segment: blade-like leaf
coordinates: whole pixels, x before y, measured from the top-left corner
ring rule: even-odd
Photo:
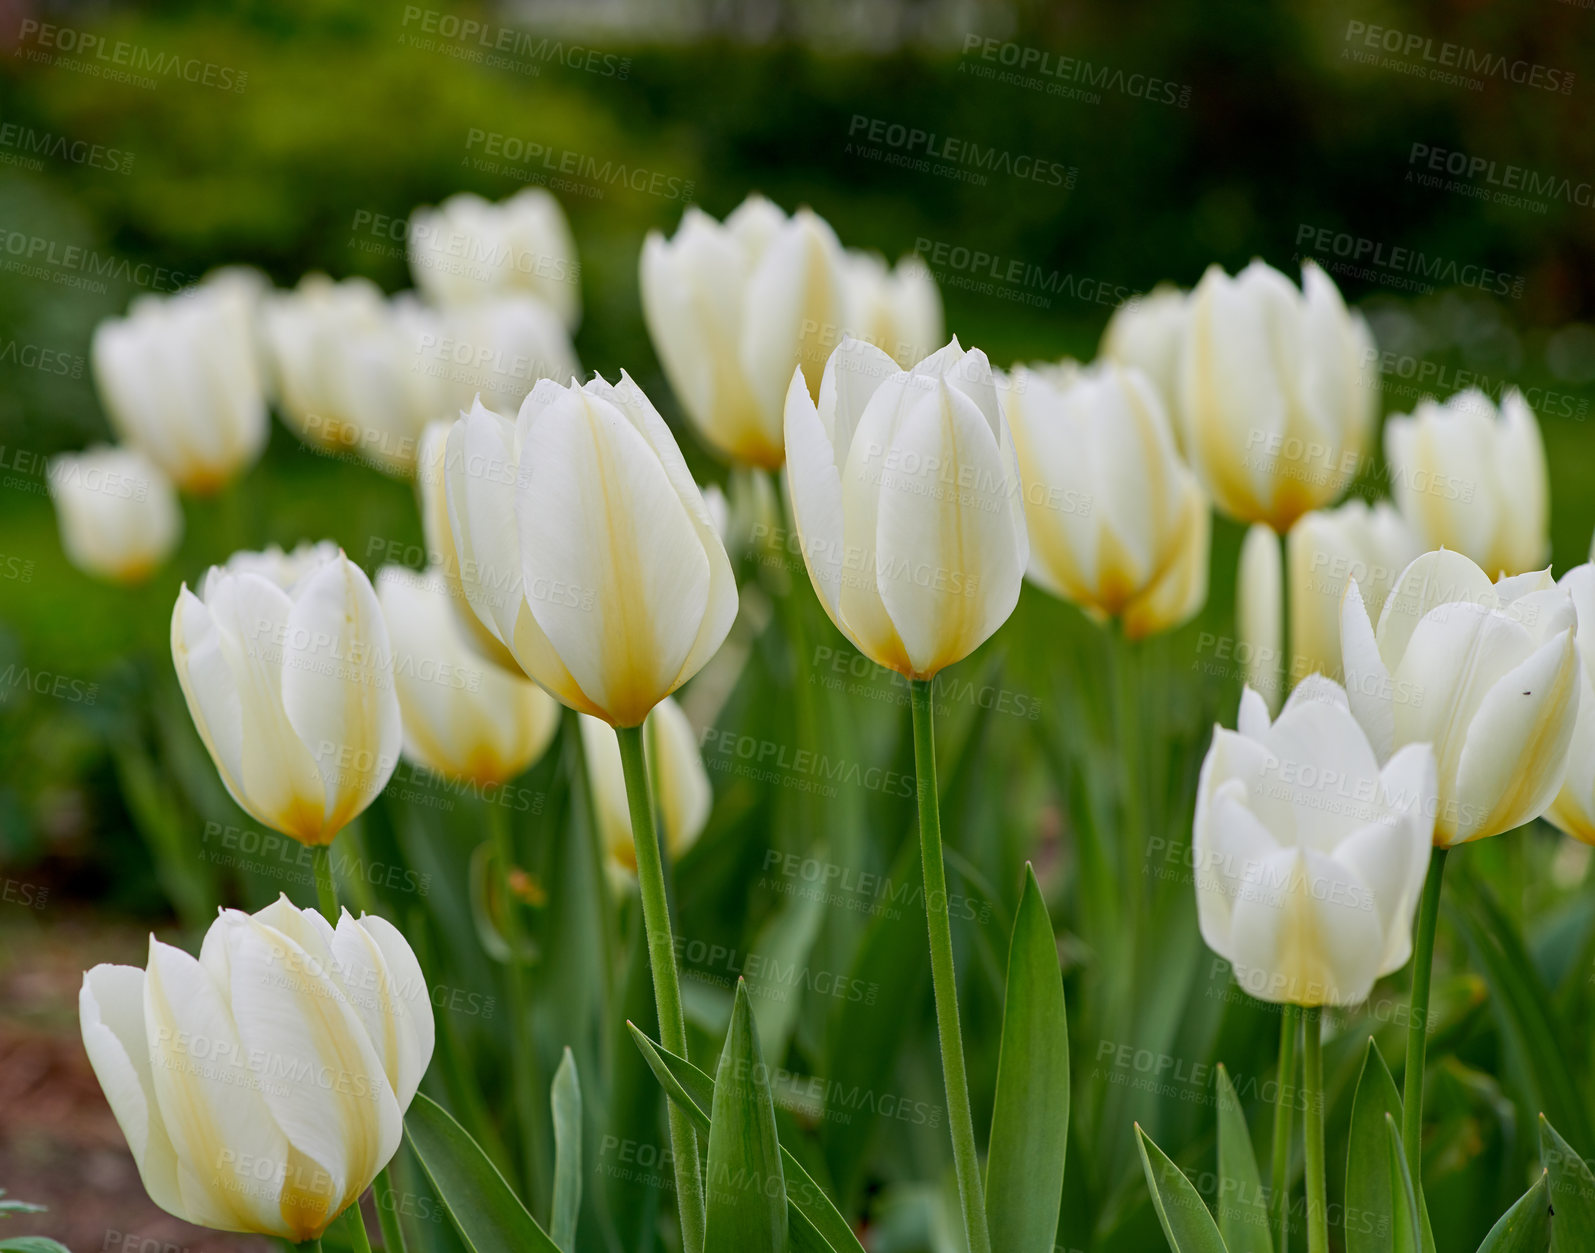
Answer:
[[[1031,866],[1027,866],[1011,938],[986,1182],[986,1215],[993,1247],[1020,1253],[1050,1253],[1055,1243],[1065,1166],[1070,1096],[1067,1020],[1062,975],[1052,926]]]
[[[1347,1253],[1387,1253],[1396,1222],[1391,1171],[1387,1158],[1386,1115],[1399,1119],[1403,1108],[1394,1081],[1375,1043],[1370,1036],[1353,1100],[1348,1141],[1345,1198],[1345,1236]]]
[[[1136,1123],[1135,1131],[1144,1171],[1155,1209],[1172,1253],[1226,1253],[1226,1246],[1218,1228],[1196,1188],[1174,1162],[1167,1157]]]
[[[1388,1112],[1383,1115],[1390,1186],[1394,1201],[1390,1248],[1395,1253],[1418,1253],[1420,1240],[1417,1204],[1396,1118]]]
[[[33,1236],[24,1236],[0,1239],[0,1253],[72,1253],[67,1247],[50,1238]]]
[[[571,1050],[566,1047],[551,1088],[551,1101],[556,1149],[553,1201],[551,1214],[552,1240],[565,1253],[574,1253],[578,1213],[580,1209],[582,1188],[582,1099],[577,1070]]]
[[[1550,1248],[1552,1235],[1551,1200],[1547,1172],[1542,1169],[1542,1174],[1519,1200],[1499,1219],[1479,1247],[1478,1253],[1545,1253]]]
[[[1218,1224],[1229,1253],[1273,1253],[1268,1204],[1244,1112],[1225,1067],[1220,1063],[1216,1069],[1217,1079],[1219,1187],[1218,1202]]]
[[[1592,1253],[1595,1249],[1595,1177],[1584,1160],[1542,1115],[1540,1119],[1541,1162],[1549,1174],[1548,1184],[1554,1213],[1551,1246],[1555,1253]]]
[[[728,1032],[716,1073],[708,1139],[705,1236],[704,1253],[785,1253],[788,1232],[787,1199],[768,1071],[764,1064],[745,982],[739,978]]]
[[[488,1157],[446,1110],[418,1092],[404,1117],[405,1135],[455,1226],[474,1253],[561,1253],[558,1247],[536,1223]]]

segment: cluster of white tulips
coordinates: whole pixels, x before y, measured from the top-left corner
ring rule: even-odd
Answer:
[[[1430,953],[1445,850],[1545,817],[1583,841],[1595,833],[1595,567],[1550,576],[1545,459],[1535,418],[1519,395],[1427,401],[1384,425],[1393,503],[1337,502],[1367,466],[1379,414],[1373,339],[1323,271],[1306,263],[1300,285],[1258,261],[1233,277],[1214,266],[1189,294],[1162,287],[1113,316],[1097,362],[992,366],[982,351],[943,341],[941,305],[925,268],[844,249],[826,221],[752,196],[722,223],[690,208],[673,240],[650,234],[640,257],[642,308],[666,377],[698,438],[752,474],[780,469],[813,593],[846,641],[911,684],[930,957],[961,1220],[971,1253],[1009,1252],[1008,1166],[978,1161],[961,1032],[936,795],[930,682],[998,632],[1029,581],[1136,641],[1187,623],[1207,602],[1212,509],[1248,526],[1236,609],[1251,668],[1234,729],[1217,728],[1200,775],[1192,842],[1201,936],[1254,997],[1289,1006],[1286,1034],[1314,1090],[1322,1006],[1353,1006],[1416,956],[1403,1131],[1408,1168],[1416,1173]],[[325,850],[385,787],[401,755],[451,778],[505,783],[545,754],[564,706],[577,711],[595,822],[615,887],[639,893],[664,1050],[688,1056],[665,872],[705,826],[713,798],[692,724],[673,696],[716,655],[739,613],[725,530],[656,406],[627,373],[580,383],[569,335],[580,309],[570,230],[546,193],[526,191],[500,206],[461,196],[411,219],[411,263],[424,300],[312,275],[290,294],[267,294],[234,273],[134,310],[96,335],[96,376],[124,449],[64,461],[57,496],[66,551],[84,568],[127,580],[157,568],[181,526],[171,490],[214,491],[261,453],[269,397],[301,438],[415,477],[432,568],[364,572],[330,543],[238,555],[177,595],[170,643],[189,711],[229,793],[253,819],[315,848],[323,916],[279,903],[252,917],[224,911],[195,957],[153,944],[148,971],[98,966],[83,984],[83,1037],[153,1199],[172,1212],[210,1226],[313,1240],[380,1175],[432,1049],[432,1019],[416,959],[394,926],[340,912]],[[669,1131],[683,1250],[706,1247],[701,1155],[716,1145],[672,1099]],[[1308,1238],[1326,1250],[1321,1112],[1308,1115]],[[357,1091],[251,1082],[281,1056],[304,1057]],[[123,474],[155,485],[134,500],[88,487],[90,468]],[[507,898],[511,856],[502,840],[494,852]],[[1060,1117],[1039,1091],[1030,1118]]]

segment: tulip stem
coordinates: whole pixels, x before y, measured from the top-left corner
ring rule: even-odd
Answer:
[[[664,858],[653,810],[642,725],[616,729],[622,762],[635,851],[639,886],[662,1045],[684,1059],[689,1055],[664,871]],[[667,1110],[684,1253],[703,1253],[705,1217],[696,1133],[686,1115],[671,1101]]]
[[[348,1238],[346,1242],[353,1253],[372,1253],[368,1235],[358,1199],[346,1208],[333,1225],[342,1225],[345,1234]]]
[[[331,862],[331,843],[312,846],[313,871],[319,908],[326,920],[335,927],[339,921],[340,910]]]
[[[970,1253],[991,1253],[982,1182],[978,1162],[959,1019],[955,971],[940,824],[937,776],[935,764],[932,681],[914,678],[911,687],[924,898],[928,925],[934,996],[955,1167]]]
[[[1422,1105],[1432,965],[1443,873],[1448,849],[1436,847],[1432,852],[1418,915],[1403,1086],[1402,1140],[1409,1172],[1415,1192],[1421,1193]]]
[[[373,1198],[382,1237],[384,1253],[406,1253],[407,1247],[397,1208],[397,1201],[389,1174],[389,1167],[385,1167],[376,1175],[373,1185]]]
[[[1321,1007],[1313,1006],[1301,1010],[1304,1031],[1303,1052],[1304,1125],[1307,1207],[1307,1229],[1309,1253],[1329,1253],[1324,1113]]]
[[[1292,1089],[1295,1083],[1301,1010],[1295,1005],[1287,1004],[1281,1007],[1281,1028],[1276,1086],[1277,1098],[1274,1111],[1271,1169],[1271,1201],[1274,1217],[1273,1225],[1278,1233],[1277,1247],[1282,1251],[1288,1249],[1289,1214],[1289,1169],[1293,1122],[1294,1099]]]

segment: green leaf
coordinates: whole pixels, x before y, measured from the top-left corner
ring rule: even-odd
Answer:
[[[1165,1155],[1137,1123],[1134,1129],[1147,1182],[1158,1218],[1173,1253],[1227,1253],[1226,1246],[1218,1228],[1196,1188],[1176,1164]]]
[[[560,1253],[560,1249],[536,1223],[489,1158],[447,1111],[424,1095],[417,1092],[404,1118],[405,1136],[456,1227],[473,1253]]]
[[[1390,1246],[1394,1253],[1418,1253],[1420,1238],[1417,1202],[1407,1164],[1398,1123],[1394,1115],[1386,1112],[1383,1117],[1389,1178],[1392,1195],[1395,1199]]]
[[[72,1253],[67,1247],[50,1238],[34,1236],[25,1236],[0,1239],[0,1253]]]
[[[1387,1253],[1396,1222],[1385,1122],[1386,1115],[1399,1120],[1402,1112],[1401,1100],[1390,1072],[1375,1043],[1370,1036],[1353,1100],[1348,1139],[1345,1197],[1345,1234],[1347,1253]]]
[[[789,1209],[789,1227],[794,1253],[800,1248],[800,1217],[812,1226],[833,1253],[865,1253],[862,1245],[833,1202],[783,1145],[781,1152]],[[713,1081],[700,1069],[657,1045],[629,1022],[628,1028],[649,1066],[671,1099],[685,1110],[701,1135],[711,1131],[710,1109],[713,1097]]]
[[[1587,1163],[1560,1135],[1542,1113],[1540,1120],[1541,1161],[1549,1176],[1548,1184],[1554,1215],[1551,1247],[1558,1253],[1590,1253],[1595,1250],[1595,1179]]]
[[[739,978],[729,1027],[715,1077],[707,1158],[705,1253],[785,1253],[788,1235],[787,1200],[768,1069],[764,1065],[745,981]]]
[[[1478,1253],[1545,1253],[1550,1247],[1552,1235],[1551,1202],[1547,1171],[1542,1170],[1542,1174],[1519,1200],[1499,1219],[1479,1247]]]
[[[1020,1253],[1051,1253],[1056,1237],[1065,1167],[1070,1098],[1070,1079],[1065,995],[1055,936],[1032,869],[1027,865],[1009,951],[1004,1011],[986,1177],[986,1214],[993,1248]]]
[[[566,1046],[551,1088],[551,1101],[556,1149],[556,1157],[551,1221],[553,1242],[565,1253],[574,1253],[578,1215],[581,1203],[582,1185],[582,1099],[577,1070],[571,1050]]]
[[[1232,1253],[1272,1253],[1269,1208],[1244,1112],[1225,1067],[1220,1063],[1217,1067],[1218,1145],[1218,1223],[1227,1248]]]

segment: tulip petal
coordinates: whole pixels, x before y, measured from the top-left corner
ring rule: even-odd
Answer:
[[[1418,625],[1430,611],[1444,605],[1465,602],[1492,609],[1499,603],[1499,597],[1489,577],[1469,558],[1460,553],[1442,549],[1420,555],[1398,576],[1385,602],[1376,631],[1379,652],[1392,669],[1399,667]]]
[[[1382,656],[1357,581],[1348,579],[1341,605],[1340,634],[1346,689],[1351,710],[1367,735],[1375,755],[1381,762],[1387,760],[1394,747],[1395,728],[1394,687],[1390,673]]]
[[[1245,784],[1233,777],[1210,788],[1205,782],[1193,835],[1193,873],[1198,909],[1199,930],[1208,946],[1220,956],[1233,962],[1236,958],[1232,940],[1233,915],[1238,901],[1250,891],[1261,866],[1280,849],[1279,843],[1247,807]]]
[[[331,947],[337,972],[352,1007],[382,1063],[382,1071],[394,1092],[401,1115],[409,1105],[429,1061],[434,1043],[434,1022],[428,986],[412,950],[392,924],[376,915],[364,915],[358,922],[345,910],[340,918]]]
[[[232,798],[259,819],[263,816],[253,810],[243,792],[243,713],[237,685],[222,649],[219,630],[208,607],[183,584],[173,613],[171,639],[174,668],[197,730]]]
[[[785,406],[785,429],[787,476],[795,524],[805,566],[822,605],[837,628],[857,644],[840,616],[844,564],[842,485],[835,451],[799,370],[794,372]]]
[[[454,546],[460,560],[459,575],[465,596],[476,617],[506,649],[513,643],[517,615],[523,602],[522,574],[518,551],[514,501],[517,466],[513,448],[515,437],[513,424],[479,405],[453,425],[447,438],[444,473],[446,505]],[[528,402],[550,384],[539,383],[527,399]]]

